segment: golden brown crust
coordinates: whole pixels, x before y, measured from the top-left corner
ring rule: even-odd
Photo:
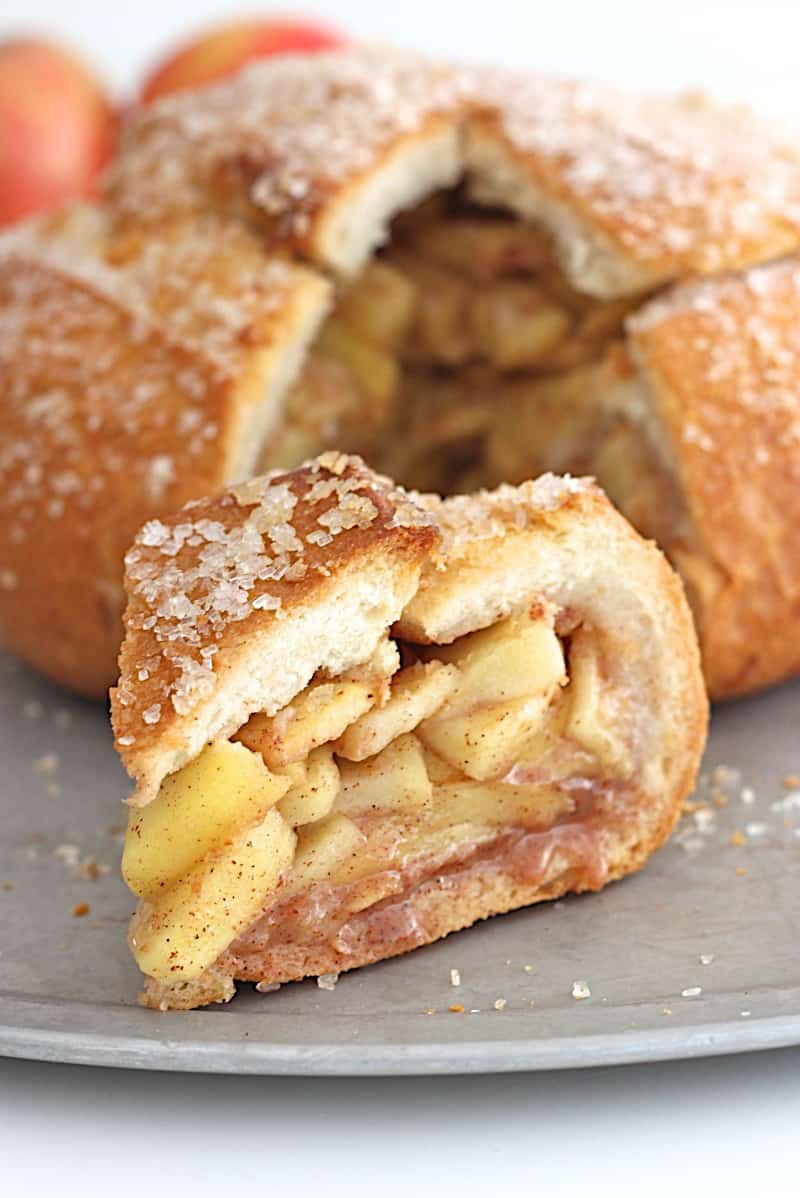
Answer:
[[[316,308],[321,318],[328,295],[322,282],[282,261],[266,262],[257,242],[243,229],[206,220],[190,228],[173,228],[163,239],[153,239],[129,268],[114,267],[63,231],[41,238],[36,232],[9,239],[0,254],[0,387],[3,398],[0,444],[0,629],[7,645],[54,680],[89,695],[102,695],[116,676],[115,663],[121,632],[123,555],[138,527],[149,517],[216,490],[242,469],[242,441],[248,439],[271,375],[283,368],[273,355]]]
[[[609,87],[516,72],[459,67],[406,51],[360,46],[348,52],[264,63],[209,91],[176,97],[141,111],[130,123],[110,181],[109,202],[124,224],[157,223],[178,213],[217,209],[262,225],[276,245],[287,246],[319,262],[329,260],[322,229],[329,209],[337,207],[400,146],[427,138],[432,125],[445,120],[475,138],[498,143],[518,166],[521,176],[499,201],[524,210],[526,185],[535,189],[550,206],[562,206],[586,233],[620,258],[635,291],[687,273],[713,273],[775,257],[800,245],[800,153],[740,109],[724,109],[696,96],[662,99],[631,96]],[[480,158],[471,155],[468,137],[466,163],[481,176]],[[580,269],[572,277],[580,288]]]
[[[325,654],[351,653],[353,663],[367,659],[416,586],[420,570],[439,538],[433,521],[399,489],[364,466],[358,458],[329,453],[298,469],[251,480],[215,499],[192,503],[171,517],[146,523],[126,557],[127,607],[118,686],[112,691],[112,714],[117,746],[131,775],[139,782],[139,802],[152,798],[162,777],[196,754],[206,741],[232,733],[256,710],[278,711],[306,684],[316,670],[331,665]],[[362,597],[374,637],[367,641],[361,622],[348,629],[346,604],[335,607],[343,589],[354,603]],[[336,651],[336,642],[343,646],[353,634],[356,648]],[[303,621],[319,619],[316,638]],[[303,647],[289,648],[299,635]],[[394,599],[399,584],[403,598]]]
[[[790,261],[752,270],[740,276],[681,286],[647,306],[629,324],[632,345],[662,428],[699,544],[696,550],[674,556],[687,581],[698,625],[709,691],[716,697],[734,696],[794,675],[800,666],[800,264]]]
[[[567,271],[578,288],[585,286],[594,242],[619,259],[607,285],[586,287],[601,294],[641,290],[688,273],[711,274],[763,261],[795,249],[800,242],[800,153],[742,109],[724,109],[698,97],[642,98],[583,82],[497,73],[485,88],[489,111],[473,124],[475,142],[499,142],[518,171],[504,202],[530,216],[532,208],[525,184],[540,198],[541,216],[559,226],[558,208],[569,218],[575,265]],[[570,245],[562,246],[569,260]]]
[[[395,49],[363,47],[315,57],[286,57],[253,66],[225,83],[199,93],[174,97],[138,112],[126,127],[121,151],[109,178],[108,201],[121,229],[156,224],[188,212],[222,211],[261,226],[271,245],[323,262],[327,259],[323,230],[330,209],[337,207],[370,175],[379,171],[397,149],[436,133],[442,117],[454,117],[462,109],[471,74],[419,54]]]

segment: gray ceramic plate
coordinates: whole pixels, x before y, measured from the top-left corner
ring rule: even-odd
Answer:
[[[786,778],[800,772],[800,687],[796,685],[718,710],[698,796],[704,806],[685,817],[671,843],[637,876],[595,894],[501,917],[403,958],[343,976],[332,993],[309,982],[263,996],[245,986],[230,1006],[200,1012],[155,1014],[135,1006],[139,978],[126,952],[125,933],[131,902],[117,875],[125,780],[114,756],[104,711],[57,693],[0,654],[0,1054],[51,1060],[164,1069],[276,1074],[384,1074],[546,1069],[693,1056],[800,1043],[800,787]],[[572,994],[574,982],[587,982],[592,996],[578,1001]],[[451,986],[450,969],[460,971],[461,987]],[[72,914],[88,902],[89,914]]]

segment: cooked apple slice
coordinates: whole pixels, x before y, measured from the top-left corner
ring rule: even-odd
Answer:
[[[334,803],[339,787],[339,773],[330,748],[320,747],[309,754],[302,777],[291,787],[278,804],[279,811],[289,825],[295,827],[311,823],[321,819],[329,813]]]
[[[473,350],[467,318],[470,288],[466,281],[452,272],[435,265],[416,255],[401,252],[397,257],[400,267],[416,286],[418,297],[414,324],[404,350],[404,357],[411,361],[419,361],[427,365],[431,363],[455,367],[464,363],[472,356]]]
[[[509,280],[493,284],[473,297],[470,310],[470,323],[478,346],[489,362],[501,370],[513,370],[534,366],[544,359],[567,336],[571,323],[569,314],[528,283]]]
[[[406,275],[386,262],[373,260],[354,284],[342,294],[336,305],[337,315],[369,341],[385,349],[393,350],[402,342],[413,320],[417,297],[416,287]]]
[[[459,667],[459,678],[447,701],[434,716],[422,722],[416,731],[425,745],[457,769],[478,780],[500,777],[514,765],[522,748],[541,723],[560,684],[564,681],[565,671],[562,647],[551,625],[543,618],[531,618],[526,612],[456,641],[452,646],[436,649],[437,656]]]
[[[544,618],[531,618],[526,612],[461,638],[449,646],[436,647],[435,654],[439,660],[458,665],[460,673],[457,684],[436,719],[467,713],[479,706],[488,706],[544,694],[552,695],[556,686],[565,681],[565,666],[561,644],[550,623]]]
[[[236,739],[260,754],[271,769],[280,770],[288,764],[305,760],[313,749],[339,738],[348,726],[370,709],[375,701],[377,690],[376,686],[367,681],[339,680],[328,683],[313,683],[293,699],[290,705],[271,718],[259,712],[236,735]]]
[[[261,823],[235,837],[223,855],[197,863],[182,880],[152,901],[143,901],[132,922],[129,940],[131,949],[142,971],[155,979],[166,982],[195,980],[261,912],[268,897],[292,862],[297,837],[275,809],[270,809]]]
[[[262,820],[269,809],[284,796],[291,786],[291,778],[271,773],[260,756],[242,745],[221,740],[206,747],[196,759],[165,779],[155,800],[145,807],[131,810],[122,859],[122,873],[129,887],[135,894],[153,897],[186,875],[190,868],[241,830]]]
[[[544,718],[550,699],[549,693],[477,709],[470,714],[448,718],[435,718],[420,725],[417,733],[426,746],[470,778],[482,781],[502,777],[518,762],[521,752]]]
[[[349,371],[361,390],[377,411],[370,410],[366,412],[367,417],[384,412],[396,390],[399,379],[399,367],[395,358],[364,339],[358,330],[352,328],[337,316],[329,318],[318,335],[315,348],[321,353],[343,364]]]
[[[402,812],[413,811],[429,806],[432,799],[432,785],[426,769],[423,749],[415,736],[410,733],[396,739],[380,753],[366,761],[357,763],[342,761],[340,765],[340,789],[335,808],[353,816],[376,811]]]
[[[537,272],[550,261],[552,255],[547,238],[539,226],[513,219],[491,218],[483,216],[478,219],[465,218],[454,220],[448,217],[425,224],[414,231],[410,239],[416,251],[426,259],[436,261],[458,271],[465,271],[474,278],[483,282],[511,272]]]
[[[427,663],[419,662],[399,672],[392,680],[390,696],[384,707],[374,707],[349,726],[336,745],[336,753],[352,761],[361,761],[380,752],[400,736],[415,729],[420,722],[436,712],[454,688],[458,677],[458,667],[433,660]]]
[[[362,871],[370,872],[376,868],[375,862],[362,853],[367,838],[352,820],[340,813],[333,813],[323,819],[300,830],[295,858],[282,893],[288,896],[302,891],[315,884],[345,882],[355,880],[362,875]]]
[[[585,629],[579,629],[572,635],[570,657],[570,686],[571,706],[565,730],[567,735],[594,754],[601,764],[618,775],[627,774],[631,768],[629,749],[609,718],[612,710],[618,715],[617,709],[608,707],[612,700],[609,688],[605,684],[600,649],[593,634]]]
[[[454,782],[463,778],[462,772],[448,761],[434,752],[428,746],[423,745],[425,763],[428,774],[434,786],[444,783]]]
[[[574,810],[574,800],[566,793],[555,788],[511,786],[503,783],[461,782],[437,787],[435,817],[437,822],[467,823],[494,826],[548,827]]]

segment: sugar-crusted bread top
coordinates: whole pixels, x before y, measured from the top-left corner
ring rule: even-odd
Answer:
[[[0,489],[4,496],[4,520],[17,523],[23,538],[29,521],[44,507],[56,519],[71,496],[79,495],[82,508],[104,503],[104,479],[129,470],[128,491],[143,495],[142,511],[165,498],[172,508],[197,489],[182,485],[199,474],[208,489],[226,478],[228,389],[239,385],[256,350],[283,344],[290,332],[289,310],[305,291],[328,296],[324,283],[283,259],[265,260],[257,240],[246,228],[211,217],[170,228],[124,259],[113,265],[93,248],[102,243],[104,228],[96,213],[74,212],[55,227],[34,226],[0,240],[0,378],[3,390],[3,443],[0,452]],[[85,236],[87,217],[99,234],[90,253]]]
[[[410,500],[406,493],[364,466],[360,459],[330,452],[295,470],[254,479],[214,499],[191,503],[170,519],[149,521],[141,530],[126,558],[126,635],[120,656],[121,680],[112,695],[112,714],[118,747],[130,772],[140,783],[140,799],[151,797],[161,778],[195,754],[206,741],[235,731],[253,711],[275,712],[285,705],[319,669],[336,672],[367,660],[413,593],[422,567],[439,539],[433,518]]]
[[[462,553],[469,553],[477,542],[501,539],[507,534],[540,524],[547,516],[568,504],[573,496],[585,496],[601,493],[592,479],[547,473],[518,485],[503,484],[491,491],[487,490],[444,498],[436,494],[411,493],[414,501],[434,516],[441,533],[441,557],[452,564]]]
[[[567,234],[580,241],[580,226],[623,258],[630,281],[622,289],[633,291],[687,273],[709,274],[778,256],[797,247],[800,230],[800,149],[743,108],[726,108],[696,94],[671,97],[641,96],[586,82],[496,72],[484,90],[491,109],[476,123],[475,143],[501,138],[519,173],[509,175],[496,196],[520,211],[539,215],[558,230],[568,212],[572,222]],[[575,258],[570,274],[580,282],[582,264]],[[583,271],[589,270],[588,254],[583,250]]]
[[[170,98],[140,112],[128,126],[110,181],[110,200],[118,213],[136,222],[159,221],[176,211],[203,210],[220,204],[271,223],[276,238],[302,245],[320,209],[339,188],[372,171],[395,142],[417,134],[433,116],[457,112],[468,90],[470,74],[413,52],[386,48],[364,48],[315,56],[286,56],[252,66],[220,86]]]
[[[169,98],[137,114],[128,126],[111,178],[109,201],[123,221],[158,223],[177,212],[220,208],[266,224],[277,243],[290,243],[315,259],[327,260],[320,219],[329,206],[344,203],[403,143],[409,148],[443,120],[456,127],[465,147],[464,164],[479,177],[487,170],[493,199],[538,213],[546,223],[560,225],[565,211],[627,262],[629,278],[642,286],[691,271],[705,273],[773,257],[800,242],[800,152],[741,109],[725,109],[699,97],[644,98],[603,86],[524,73],[446,64],[415,53],[383,47],[360,47],[314,57],[289,57],[258,64],[217,87]],[[488,141],[513,161],[501,179],[470,142]],[[580,288],[578,262],[572,278]]]
[[[250,473],[264,432],[301,357],[299,346],[311,336],[327,310],[330,288],[324,279],[281,258],[265,259],[257,238],[243,226],[211,216],[170,226],[135,252],[132,240],[116,245],[116,261],[107,258],[106,224],[100,213],[79,209],[8,235],[0,243],[0,555],[7,583],[0,591],[0,628],[13,626],[15,646],[53,678],[96,695],[107,685],[119,634],[122,605],[121,560],[137,528],[152,514],[172,510],[196,495],[212,493],[232,479]],[[46,610],[56,579],[62,589],[57,611]],[[87,625],[83,652],[74,655],[80,625]],[[44,646],[41,628],[60,629]],[[16,603],[16,578],[25,592],[25,602]],[[97,605],[107,612],[98,635]],[[60,627],[70,608],[72,627]]]
[[[724,636],[760,647],[748,656],[727,653],[725,645],[710,646],[709,660],[720,663],[709,677],[711,688],[729,693],[757,685],[762,677],[788,676],[800,666],[800,647],[795,636],[775,637],[776,629],[796,618],[800,592],[800,263],[791,259],[738,274],[682,285],[655,299],[628,320],[629,343],[649,397],[706,558],[711,592],[704,606],[703,639]]]

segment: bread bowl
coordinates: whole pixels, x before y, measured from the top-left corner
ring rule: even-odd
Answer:
[[[0,255],[0,432],[0,628],[6,643],[50,677],[83,693],[100,695],[116,675],[123,550],[141,521],[265,468],[289,467],[326,448],[353,450],[408,485],[449,493],[525,479],[549,468],[594,474],[645,535],[654,536],[685,576],[700,632],[706,678],[715,698],[759,688],[796,672],[800,662],[784,648],[800,611],[796,426],[800,299],[792,257],[800,240],[800,159],[795,149],[745,115],[692,98],[644,99],[580,83],[455,66],[388,49],[358,48],[333,55],[260,64],[216,88],[166,100],[133,117],[98,211],[65,215],[12,236]],[[703,421],[703,458],[725,486],[726,533],[713,495],[703,486],[697,404],[715,408],[714,430]],[[772,461],[738,505],[736,488],[751,448]],[[773,405],[768,432],[750,396],[779,375],[783,403]],[[713,325],[714,354],[689,350],[709,334],[709,302],[722,314]],[[201,452],[190,456],[186,420],[206,430]],[[54,432],[53,393],[73,442]],[[77,302],[87,310],[78,328],[65,313]],[[727,317],[730,288],[747,299]],[[780,282],[780,310],[770,299],[772,279]]]

